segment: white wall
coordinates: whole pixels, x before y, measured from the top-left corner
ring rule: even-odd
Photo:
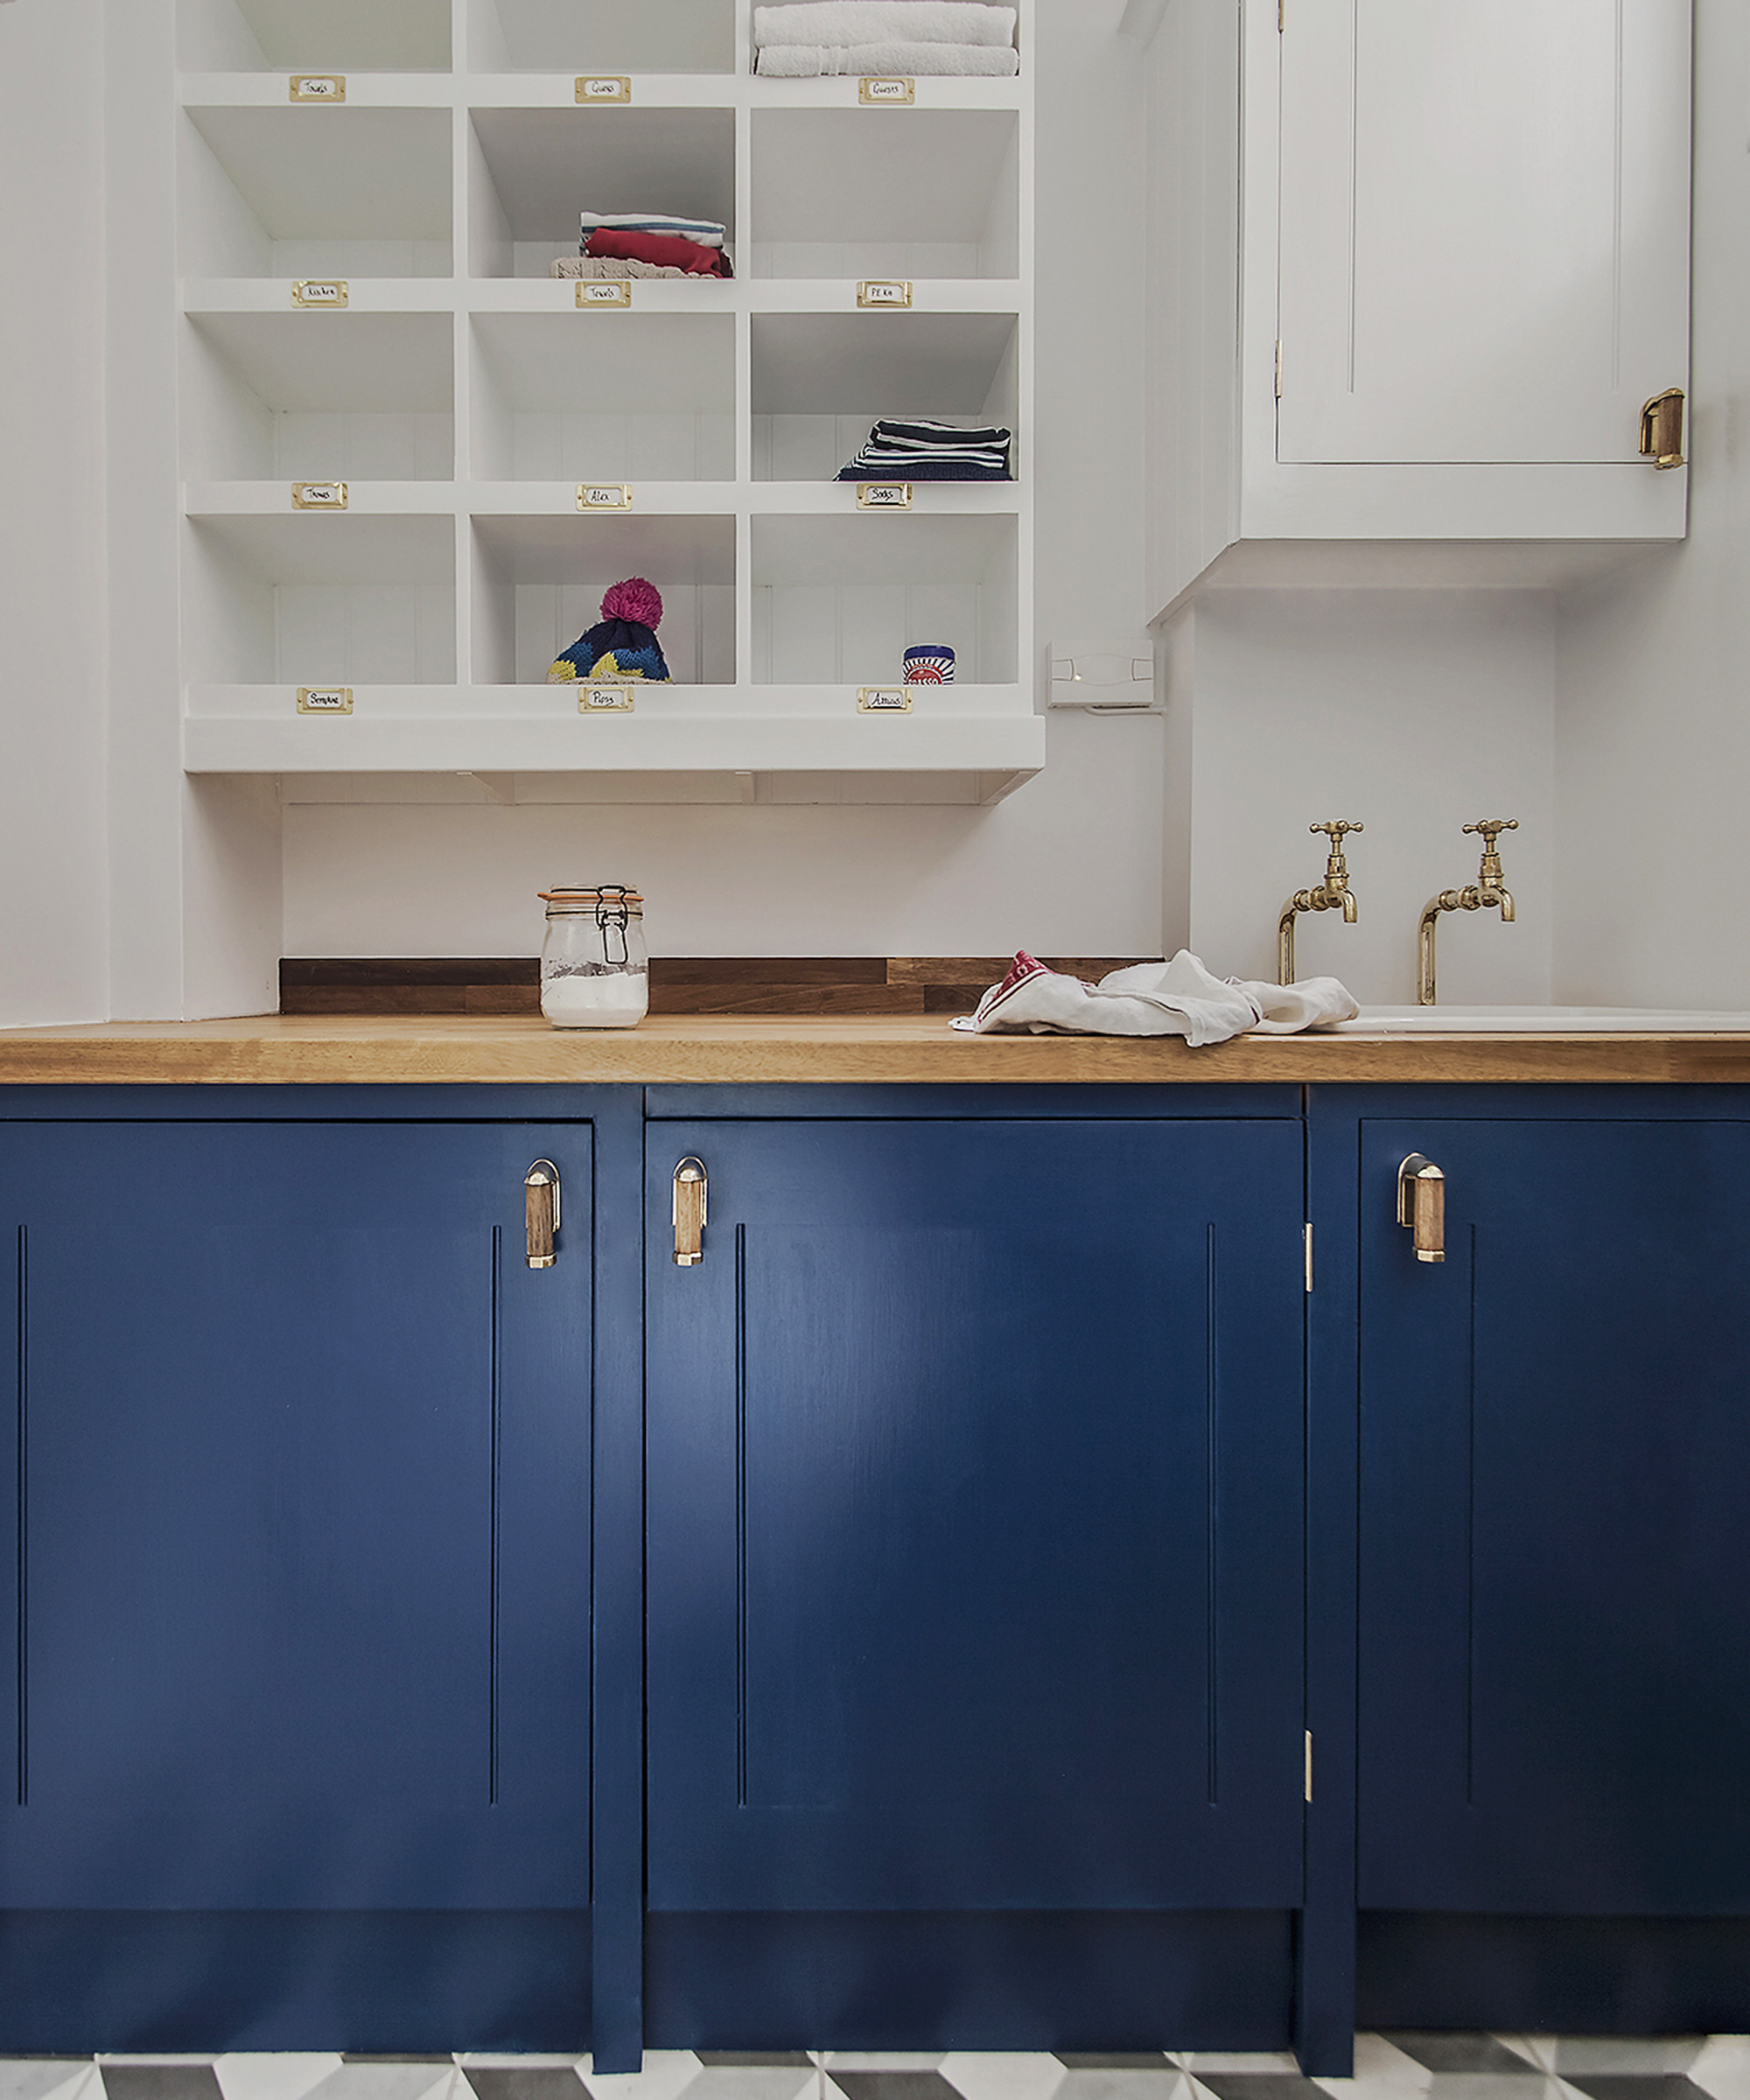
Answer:
[[[1334,913],[1301,917],[1297,935],[1298,975],[1335,974],[1367,1004],[1414,1003],[1418,919],[1431,895],[1476,879],[1480,846],[1461,826],[1485,817],[1519,818],[1521,830],[1503,836],[1501,850],[1519,919],[1504,928],[1496,914],[1447,915],[1437,937],[1442,1004],[1540,1004],[1550,998],[1553,908],[1555,606],[1542,593],[1308,592],[1213,592],[1179,620],[1169,646],[1169,704],[1176,755],[1188,746],[1190,827],[1170,856],[1166,919],[1219,974],[1275,978],[1277,917],[1290,894],[1322,880],[1327,840],[1308,835],[1310,823],[1344,817],[1367,826],[1345,846],[1361,919],[1350,928]]]
[[[1750,1008],[1750,10],[1742,0],[1698,0],[1696,19],[1696,168],[1690,539],[1684,544],[1576,595],[1564,605],[1559,638],[1558,703],[1558,995],[1564,999],[1718,1008]]]
[[[665,954],[996,954],[1022,944],[1046,952],[1150,956],[1160,950],[1161,722],[1058,716],[1051,721],[1047,770],[1005,802],[988,810],[945,808],[557,808],[290,806],[284,811],[285,952],[290,955],[529,954],[539,945],[542,915],[534,892],[556,880],[626,879],[645,888],[653,948]],[[1038,635],[1132,634],[1147,616],[1142,578],[1143,81],[1136,46],[1116,34],[1124,0],[1043,0],[1037,31],[1039,266],[1047,274],[1038,323]]]
[[[0,1025],[102,1018],[108,1015],[105,727],[108,649],[104,552],[105,516],[103,39],[102,0],[22,0],[0,9]]]

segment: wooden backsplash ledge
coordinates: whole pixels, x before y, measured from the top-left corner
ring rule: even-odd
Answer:
[[[926,958],[653,958],[650,966],[651,1012],[672,1015],[876,1016],[970,1012],[985,989],[1006,974],[1012,957]],[[299,959],[281,962],[280,1012],[290,1015],[468,1015],[495,1017],[539,1013],[539,963],[534,958],[439,959]],[[1042,958],[1049,967],[1095,980],[1131,959]]]

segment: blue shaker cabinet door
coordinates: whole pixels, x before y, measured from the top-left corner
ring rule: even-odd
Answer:
[[[0,1568],[19,1591],[0,1606],[0,1890],[8,1908],[123,1910],[566,1908],[588,1903],[589,1132],[498,1126],[171,1124],[20,1125],[0,1133],[0,1214],[10,1329],[4,1348]],[[523,1173],[544,1152],[563,1167],[565,1215],[560,1262],[541,1273],[525,1267]]]
[[[1750,1911],[1750,1126],[1726,1121],[1372,1122],[1362,1142],[1361,1901],[1367,1908],[1530,1913],[1701,1914]],[[1409,1152],[1426,1153],[1446,1174],[1446,1261],[1420,1264],[1394,1217],[1396,1170]]]
[[[652,1124],[647,1153],[650,1904],[658,1911],[1291,1907],[1299,1900],[1302,1810],[1303,1151],[1297,1124],[984,1123]],[[673,1262],[671,1176],[690,1153],[707,1166],[709,1222],[698,1267]]]

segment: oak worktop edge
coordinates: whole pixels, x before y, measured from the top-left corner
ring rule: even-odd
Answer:
[[[872,1018],[662,1018],[626,1032],[559,1032],[536,1018],[262,1017],[192,1023],[116,1023],[0,1032],[0,1084],[554,1084],[968,1083],[1014,1084],[1750,1083],[1750,1033],[1540,1033],[1362,1034],[1252,1037],[1194,1051],[1180,1040],[957,1035],[934,1017]]]

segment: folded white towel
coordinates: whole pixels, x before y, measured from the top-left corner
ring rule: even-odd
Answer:
[[[892,40],[970,46],[1012,46],[1017,17],[1014,8],[984,4],[981,0],[793,0],[793,4],[756,6],[752,37],[756,46],[872,44]]]
[[[1195,1048],[1250,1032],[1285,1034],[1355,1018],[1360,1010],[1347,989],[1333,977],[1312,978],[1285,987],[1261,982],[1218,981],[1190,952],[1182,950],[1169,962],[1135,965],[1110,974],[1096,987],[1047,969],[1023,952],[1007,977],[984,995],[974,1016],[952,1024],[961,1031],[1087,1033],[1129,1036],[1180,1036]]]
[[[726,228],[721,222],[703,221],[660,214],[599,214],[584,211],[580,214],[581,236],[585,244],[591,232],[598,229],[642,232],[686,239],[700,246],[720,248],[725,244]]]
[[[1018,53],[1012,48],[925,43],[890,42],[852,46],[780,45],[764,46],[757,53],[756,72],[768,77],[807,78],[846,75],[1014,77],[1019,71]]]

